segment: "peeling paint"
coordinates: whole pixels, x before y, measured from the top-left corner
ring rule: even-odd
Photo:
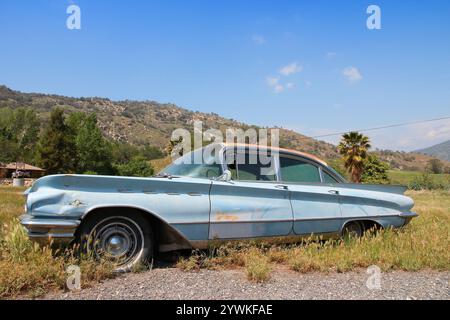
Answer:
[[[217,212],[216,215],[216,220],[219,221],[235,221],[239,220],[239,216],[237,215],[228,214],[220,212]]]
[[[85,205],[82,201],[78,200],[75,200],[71,202],[70,201],[69,205],[75,207],[80,207]]]

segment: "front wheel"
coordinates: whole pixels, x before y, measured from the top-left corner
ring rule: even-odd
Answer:
[[[105,259],[113,263],[116,267],[116,271],[129,271],[138,266],[143,264],[147,264],[152,261],[153,253],[153,235],[150,224],[140,215],[132,213],[124,215],[105,213],[95,214],[91,217],[82,226],[80,232],[81,245],[83,250],[98,260]]]

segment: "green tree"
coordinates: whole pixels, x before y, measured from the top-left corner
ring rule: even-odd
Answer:
[[[0,157],[0,162],[8,163],[14,161],[17,157],[17,151],[18,149],[17,144],[3,136],[0,131],[0,150],[1,148]]]
[[[371,147],[369,138],[357,132],[350,132],[343,135],[340,143],[338,147],[339,151],[343,158],[345,167],[351,175],[351,180],[356,183],[361,183],[361,177],[364,167],[364,161],[367,157],[367,153],[369,148]]]
[[[66,118],[65,122],[69,128],[71,132],[71,133],[74,137],[75,138],[78,134],[80,128],[86,120],[88,116],[85,112],[73,112],[69,114],[70,115]]]
[[[84,116],[78,115],[72,117],[70,125],[72,129],[72,132],[76,134],[75,138],[75,142],[77,153],[77,171],[82,173],[87,172],[95,172],[101,174],[111,174],[113,171],[111,163],[111,149],[109,143],[104,138],[101,131],[97,125],[97,118],[95,113]]]
[[[134,158],[138,156],[139,156],[139,148],[133,145],[126,143],[119,143],[117,142],[112,144],[112,158],[114,163],[119,164],[124,164],[130,161]]]
[[[126,176],[147,177],[152,176],[154,172],[153,168],[146,159],[141,156],[137,156],[129,162],[124,164],[120,164],[116,165],[117,173],[121,176]]]
[[[383,162],[375,155],[370,154],[364,162],[364,169],[361,177],[361,181],[365,183],[374,183],[385,184],[389,183],[389,178],[388,174],[389,166],[387,163]]]
[[[4,162],[6,163],[14,161],[17,157],[17,153],[18,149],[17,143],[14,141],[13,136],[10,125],[12,121],[13,115],[13,111],[9,108],[2,108],[0,111],[0,162]]]
[[[31,109],[27,108],[18,108],[14,113],[12,125],[12,131],[18,146],[17,159],[23,161],[28,162],[32,162],[35,157],[36,147],[39,137],[40,126],[40,122],[35,111]]]
[[[34,110],[27,108],[20,108],[13,110],[9,108],[0,108],[0,145],[2,152],[0,156],[1,161],[8,162],[17,161],[34,162],[36,149],[40,128],[40,123]]]
[[[444,172],[444,166],[442,162],[438,159],[435,158],[428,161],[428,168],[430,172],[436,174],[440,174]]]
[[[141,151],[142,156],[146,158],[148,160],[159,159],[164,157],[165,155],[160,149],[154,146],[150,146],[146,145]]]
[[[39,143],[38,152],[40,165],[46,170],[48,174],[65,173],[74,172],[75,168],[76,150],[75,144],[69,128],[65,123],[65,119],[62,108],[55,108],[51,113],[50,122],[42,135]]]

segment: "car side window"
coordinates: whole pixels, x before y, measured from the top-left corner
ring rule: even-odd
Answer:
[[[258,181],[277,181],[275,166],[272,166],[272,161],[267,164],[263,163],[259,157],[254,155],[254,157],[250,156],[248,152],[244,154],[238,154],[232,162],[228,164],[228,168],[231,172],[233,180]]]
[[[322,171],[322,175],[324,184],[325,183],[337,183],[337,180],[334,178],[329,174],[323,170]]]
[[[305,161],[300,160],[286,157],[280,156],[280,170],[283,181],[288,182],[305,182],[320,183],[321,181],[319,170],[316,166]]]

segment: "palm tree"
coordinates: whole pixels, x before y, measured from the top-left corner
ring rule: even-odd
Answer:
[[[340,154],[343,156],[344,164],[348,171],[351,175],[351,180],[356,183],[360,183],[364,165],[364,161],[368,155],[368,149],[371,147],[369,138],[360,133],[356,132],[350,132],[343,135],[340,143],[338,147]]]

